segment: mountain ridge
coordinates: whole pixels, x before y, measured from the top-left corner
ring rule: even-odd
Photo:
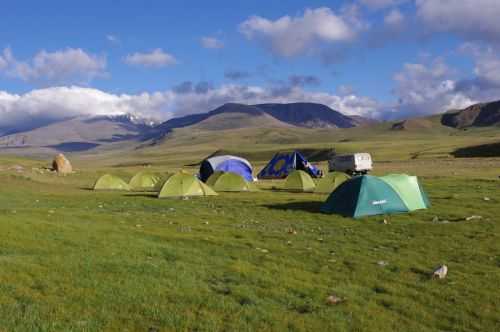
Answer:
[[[464,129],[470,127],[479,127],[496,126],[500,125],[500,100],[495,101],[475,104],[460,110],[451,110],[441,116],[441,123],[445,126],[451,127],[459,129]]]
[[[175,118],[165,121],[153,130],[154,136],[161,137],[167,134],[173,129],[186,127],[195,125],[208,119],[211,117],[223,114],[238,113],[254,116],[262,116],[266,114],[270,116],[284,125],[307,128],[349,128],[368,123],[372,121],[358,116],[350,117],[332,109],[326,105],[314,103],[304,103],[286,103],[282,104],[274,103],[267,103],[250,105],[235,103],[227,103],[211,111],[205,113],[193,114]],[[272,121],[275,125],[279,122]]]

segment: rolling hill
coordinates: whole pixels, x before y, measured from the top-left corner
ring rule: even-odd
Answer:
[[[476,104],[461,110],[456,110],[450,111],[442,115],[441,122],[443,125],[459,129],[470,127],[487,127],[500,125],[500,101],[495,101],[493,102]]]
[[[135,118],[131,115],[122,115],[118,116],[100,116],[96,117],[86,116],[81,116],[61,121],[27,131],[0,137],[0,149],[8,149],[51,148],[60,151],[68,152],[83,151],[95,148],[99,146],[116,142],[128,140],[141,137],[152,128],[151,123],[142,119]]]

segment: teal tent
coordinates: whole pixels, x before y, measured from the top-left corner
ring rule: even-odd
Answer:
[[[425,209],[431,206],[428,198],[422,187],[419,182],[416,176],[411,176],[404,174],[390,174],[379,178],[389,184],[398,194],[405,203],[409,210],[412,211],[420,209]]]
[[[355,177],[344,182],[334,191],[330,195],[321,208],[321,212],[339,214],[345,216],[357,218],[364,216],[409,212],[409,209],[400,196],[393,187],[381,179],[374,176],[365,175]]]

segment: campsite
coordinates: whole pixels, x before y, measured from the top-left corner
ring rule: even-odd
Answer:
[[[16,1],[3,1],[0,11],[0,332],[491,332],[500,332],[500,0],[459,0],[129,1]]]
[[[425,158],[411,159],[423,143],[430,147],[435,143],[421,135],[413,140],[404,133],[397,133],[401,145],[367,150],[373,141],[387,142],[385,137],[374,134],[372,142],[335,143],[337,150],[374,151],[374,175],[406,173],[417,175],[431,203],[430,209],[356,219],[319,212],[329,194],[283,190],[286,179],[260,180],[255,183],[258,191],[218,192],[218,196],[158,199],[152,190],[91,190],[97,179],[106,173],[118,177],[125,186],[139,172],[148,179],[183,172],[191,176],[199,172],[201,160],[213,152],[213,145],[204,143],[192,147],[200,152],[180,153],[175,160],[168,150],[148,149],[150,166],[135,166],[131,158],[145,162],[144,155],[128,153],[121,159],[103,154],[99,157],[74,154],[68,156],[75,172],[67,176],[44,170],[51,160],[1,156],[2,199],[4,203],[0,219],[2,256],[0,317],[6,330],[62,330],[89,331],[112,330],[222,330],[393,330],[403,323],[407,330],[494,330],[498,324],[499,228],[498,219],[499,185],[495,172],[500,166],[498,158],[482,159],[480,164],[474,159]],[[252,149],[251,145],[240,142],[244,156],[252,163],[254,177],[275,154]],[[432,279],[432,272],[443,263],[449,268],[448,276],[443,280]],[[301,147],[309,155],[331,145],[326,142]],[[271,151],[291,151],[294,145],[268,145]],[[444,139],[434,150],[445,155],[447,147]],[[328,305],[328,296],[338,297],[342,302],[336,305]],[[312,162],[327,172],[325,162]],[[341,130],[339,136],[356,134]],[[456,144],[459,138],[447,141]]]

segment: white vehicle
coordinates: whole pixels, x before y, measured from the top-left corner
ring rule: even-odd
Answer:
[[[329,160],[329,172],[337,171],[346,173],[352,175],[366,174],[372,170],[372,159],[370,153],[354,153],[356,154],[344,155],[338,155]]]

